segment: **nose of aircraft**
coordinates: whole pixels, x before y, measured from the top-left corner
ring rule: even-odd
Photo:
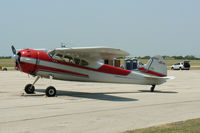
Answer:
[[[21,50],[17,53],[18,58],[17,56],[16,58],[17,58],[18,69],[19,69],[24,72],[29,74],[33,74],[34,76],[36,69],[37,71],[37,64],[38,56],[40,52],[40,51],[32,49],[23,49]]]
[[[14,55],[13,53],[12,58],[14,61],[18,60],[19,56],[15,54]]]
[[[18,68],[19,66],[19,70],[22,71],[22,69],[20,63],[20,53],[17,54],[15,47],[12,45],[11,48],[13,53],[12,58],[16,63],[16,67]]]

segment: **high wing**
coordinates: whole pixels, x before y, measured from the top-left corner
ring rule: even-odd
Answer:
[[[70,55],[71,56],[80,58],[90,61],[96,61],[102,59],[107,60],[115,58],[120,57],[128,56],[129,54],[129,53],[119,49],[106,47],[77,47],[75,48],[57,48],[52,51],[53,52],[56,54]]]

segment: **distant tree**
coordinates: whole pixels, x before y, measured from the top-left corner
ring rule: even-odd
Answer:
[[[0,59],[7,59],[11,58],[11,56],[0,56]]]
[[[182,56],[172,56],[172,58],[180,60],[183,60],[185,58]]]
[[[198,58],[192,55],[188,55],[183,58],[186,60],[199,60],[200,58]]]
[[[172,57],[165,55],[161,57],[163,57],[163,59],[168,59]]]
[[[148,56],[143,56],[145,57],[141,57],[141,59],[150,59],[152,57]]]

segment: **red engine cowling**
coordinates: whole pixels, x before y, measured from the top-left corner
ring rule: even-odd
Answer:
[[[19,56],[19,61],[22,71],[29,74],[33,74],[35,72],[37,65],[38,56],[39,52],[36,50],[28,49],[24,49],[20,51],[16,54]],[[18,69],[20,69],[19,65],[17,64],[16,64]]]

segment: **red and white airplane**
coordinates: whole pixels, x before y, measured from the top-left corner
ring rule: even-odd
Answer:
[[[151,91],[153,92],[156,85],[159,85],[172,78],[167,76],[167,68],[165,62],[161,56],[156,56],[151,58],[148,63],[134,71],[128,70],[123,69],[104,64],[104,59],[108,60],[119,57],[128,56],[128,53],[119,49],[104,47],[94,47],[72,48],[59,48],[52,50],[47,51],[43,50],[24,49],[17,52],[13,45],[12,48],[13,54],[12,58],[16,61],[16,66],[20,71],[31,75],[36,76],[36,78],[33,84],[29,84],[25,86],[25,91],[28,95],[34,93],[35,89],[34,85],[38,80],[40,78],[47,78],[60,80],[77,81],[92,82],[121,83],[130,84],[151,85]],[[52,86],[48,86],[45,92],[47,97],[52,97],[56,95],[56,89]]]

